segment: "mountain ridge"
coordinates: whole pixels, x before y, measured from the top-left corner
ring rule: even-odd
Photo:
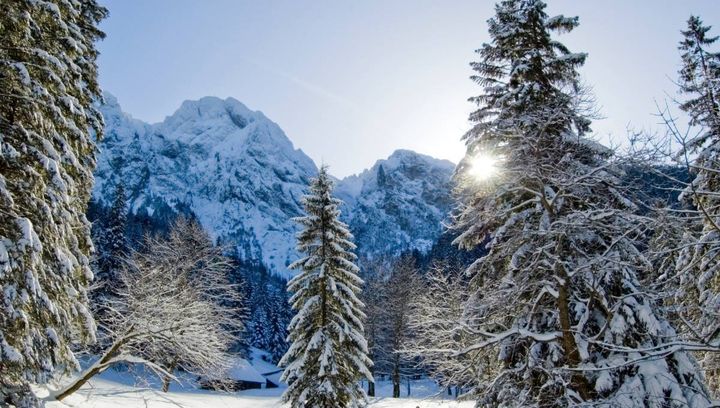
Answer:
[[[290,276],[287,265],[299,255],[294,251],[296,227],[290,218],[302,214],[301,200],[309,181],[317,173],[317,165],[300,149],[296,148],[280,127],[261,112],[252,110],[234,98],[207,97],[184,101],[178,109],[161,122],[148,124],[124,112],[114,95],[106,93],[104,103],[99,106],[106,122],[106,136],[101,142],[93,198],[98,202],[107,204],[117,183],[122,181],[127,191],[129,208],[135,213],[145,211],[149,214],[164,206],[189,208],[215,239],[233,243],[240,258],[262,262],[275,274]],[[368,169],[337,181],[336,195],[345,201],[343,218],[356,236],[359,254],[366,256],[393,255],[405,250],[426,250],[442,231],[441,223],[450,210],[450,179],[454,166],[451,162],[434,158],[399,148],[386,159],[381,159]]]

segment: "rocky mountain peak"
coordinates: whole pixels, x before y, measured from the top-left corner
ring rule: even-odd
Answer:
[[[263,263],[274,273],[289,276],[287,265],[299,256],[294,250],[297,227],[290,219],[302,213],[301,199],[310,180],[317,173],[317,167],[307,155],[295,147],[279,126],[260,112],[251,110],[234,98],[205,97],[195,101],[185,101],[178,110],[159,124],[147,124],[123,112],[115,97],[108,94],[100,108],[106,120],[106,137],[100,144],[94,199],[101,203],[109,203],[117,183],[125,184],[131,209],[134,213],[190,209],[214,238],[233,244],[242,258]],[[427,249],[442,232],[441,224],[450,209],[450,177],[454,167],[451,163],[406,150],[399,150],[360,174],[338,181],[336,194],[347,203],[342,214],[355,234],[360,254],[370,256],[413,249]]]

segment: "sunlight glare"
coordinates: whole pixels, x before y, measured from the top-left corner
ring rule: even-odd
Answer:
[[[499,169],[498,165],[499,161],[496,157],[484,154],[479,154],[471,160],[469,174],[476,179],[480,181],[484,181],[490,179],[498,173]]]

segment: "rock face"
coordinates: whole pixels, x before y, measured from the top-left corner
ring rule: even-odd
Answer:
[[[358,242],[358,253],[369,256],[386,255],[396,255],[403,251],[411,250],[428,251],[442,232],[442,223],[447,220],[452,204],[450,179],[455,165],[448,161],[436,159],[407,150],[397,150],[387,159],[377,161],[374,166],[358,175],[347,177],[338,183],[336,194],[347,203],[348,213],[346,219]]]
[[[296,227],[290,218],[301,214],[301,198],[311,177],[317,172],[317,167],[307,155],[295,148],[279,126],[257,111],[252,111],[237,100],[206,97],[196,101],[187,101],[173,114],[160,123],[150,124],[134,119],[122,111],[115,98],[108,93],[101,108],[106,124],[106,135],[100,145],[94,197],[99,203],[108,203],[118,182],[124,182],[131,211],[153,213],[167,207],[192,211],[214,237],[236,245],[240,258],[262,262],[275,274],[290,276],[286,266],[298,257],[294,249]],[[438,237],[451,204],[449,180],[454,164],[400,149],[386,160],[379,160],[371,169],[338,182],[337,195],[345,201],[344,216],[356,236],[359,252],[366,255],[393,254],[406,249],[426,250]]]

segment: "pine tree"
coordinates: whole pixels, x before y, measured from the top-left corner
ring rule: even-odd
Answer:
[[[326,167],[322,167],[317,178],[312,181],[309,194],[302,199],[307,216],[294,219],[304,228],[298,235],[298,251],[306,255],[289,266],[300,271],[298,275],[288,282],[288,291],[292,293],[290,303],[297,313],[290,323],[288,337],[292,344],[280,364],[286,367],[282,379],[288,383],[288,388],[283,395],[283,400],[295,408],[340,408],[365,406],[367,397],[359,384],[361,377],[372,379],[368,367],[372,364],[367,355],[368,351],[361,320],[364,316],[362,303],[358,298],[363,282],[358,276],[359,269],[354,263],[356,256],[351,252],[356,249],[346,225],[339,220],[341,201],[331,196],[333,183],[328,174]]]
[[[554,32],[569,32],[578,25],[578,18],[548,17],[542,0],[505,0],[496,4],[496,15],[488,21],[491,41],[478,50],[481,61],[471,64],[477,74],[471,78],[482,86],[485,93],[471,100],[482,106],[469,117],[475,126],[465,135],[467,154],[459,166],[458,181],[468,194],[456,225],[464,231],[455,241],[468,249],[487,244],[489,252],[468,269],[474,293],[465,306],[466,327],[477,339],[459,353],[476,356],[478,366],[489,356],[498,356],[502,366],[493,382],[477,384],[480,405],[499,406],[558,407],[583,405],[623,407],[707,406],[709,399],[693,358],[668,343],[677,337],[651,296],[638,282],[649,266],[640,249],[645,240],[638,226],[644,221],[635,215],[636,207],[622,192],[619,169],[611,163],[612,152],[584,136],[591,128],[577,69],[585,62],[586,54],[572,52],[550,35]]]
[[[0,403],[17,402],[26,391],[12,390],[30,381],[45,382],[50,374],[75,368],[78,364],[70,348],[71,343],[93,340],[96,327],[87,306],[86,286],[92,278],[88,257],[91,250],[90,225],[84,216],[93,180],[95,145],[93,139],[102,136],[103,125],[101,115],[92,105],[100,96],[97,77],[95,41],[105,36],[97,27],[108,11],[93,1],[13,0],[0,2],[0,169],[0,290],[3,306],[0,315]]]
[[[380,187],[385,187],[387,183],[387,177],[384,168],[382,164],[378,166],[377,175],[377,185]]]
[[[248,341],[251,346],[267,351],[268,345],[268,336],[267,317],[269,305],[269,293],[268,288],[269,284],[267,274],[262,272],[256,275],[252,275],[253,280],[251,284],[250,307],[251,316],[248,334],[249,339]]]
[[[682,67],[679,73],[679,83],[681,92],[692,97],[680,105],[680,108],[688,114],[692,125],[703,125],[707,130],[706,134],[693,142],[696,146],[705,142],[707,138],[716,137],[720,134],[720,52],[712,52],[707,49],[719,39],[707,35],[711,28],[710,26],[704,26],[699,17],[691,16],[687,23],[687,30],[682,31],[683,39],[678,47],[682,54]]]
[[[250,337],[250,344],[258,349],[267,350],[269,345],[268,341],[269,337],[267,323],[268,312],[267,311],[267,305],[263,305],[262,307],[256,309],[251,318],[250,330],[251,328]]]
[[[271,355],[273,364],[279,362],[288,349],[287,340],[287,330],[290,320],[288,311],[289,307],[286,292],[274,289],[270,291],[270,296],[271,300],[267,315],[266,323],[268,327],[267,342],[267,350]]]
[[[679,47],[682,52],[682,67],[679,73],[680,91],[690,98],[679,106],[690,117],[690,125],[702,127],[699,136],[689,141],[685,147],[688,154],[697,154],[695,162],[690,165],[695,177],[681,195],[697,208],[700,221],[691,220],[692,226],[701,230],[697,238],[686,229],[685,239],[677,261],[677,270],[681,278],[680,290],[677,295],[683,317],[695,327],[689,331],[696,339],[716,348],[720,347],[720,325],[717,318],[720,307],[720,278],[718,258],[720,254],[720,202],[716,194],[720,188],[720,53],[707,50],[719,37],[708,37],[710,26],[704,26],[698,17],[690,16]],[[715,352],[703,355],[702,366],[713,390],[717,390],[720,385],[720,356]]]
[[[101,225],[102,231],[98,234],[102,237],[96,244],[97,256],[97,268],[96,279],[104,285],[101,291],[103,294],[113,293],[113,287],[118,283],[118,274],[122,267],[123,259],[129,255],[129,244],[127,238],[127,215],[128,215],[126,203],[127,199],[122,181],[116,185],[113,201],[107,216]]]

